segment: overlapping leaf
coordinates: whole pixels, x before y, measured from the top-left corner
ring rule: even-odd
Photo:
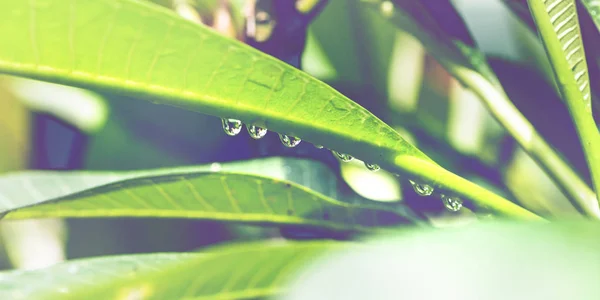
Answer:
[[[514,223],[508,224],[497,223],[469,226],[456,230],[421,231],[416,234],[380,239],[366,247],[351,250],[341,255],[321,259],[309,269],[305,270],[300,278],[290,288],[285,300],[299,300],[321,298],[325,291],[336,291],[331,298],[348,299],[437,299],[456,298],[466,300],[493,299],[599,299],[597,284],[600,277],[600,227],[597,222],[555,222],[547,224]],[[467,287],[461,287],[467,282],[472,284]]]
[[[321,241],[319,242],[270,242],[241,244],[217,247],[202,253],[172,253],[129,255],[76,260],[34,271],[15,271],[0,273],[0,298],[5,299],[190,299],[246,299],[273,296],[285,291],[287,281],[300,269],[327,250],[340,249],[344,245],[333,242]]]
[[[360,203],[349,203],[338,201],[282,178],[284,173],[278,166],[281,160],[275,158],[270,160],[218,165],[222,171],[211,171],[209,166],[190,167],[124,172],[67,172],[33,171],[18,173],[0,178],[0,211],[9,219],[44,217],[143,217],[188,218],[289,226],[317,227],[324,230],[343,231],[363,231],[371,228],[397,225],[415,220],[406,210],[397,206],[381,205],[365,200]],[[307,163],[308,168],[318,169],[318,163]],[[319,187],[319,190],[327,189],[335,191],[335,187]],[[270,174],[278,177],[268,177],[260,174]]]

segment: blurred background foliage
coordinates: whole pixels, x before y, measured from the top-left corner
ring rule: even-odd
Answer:
[[[576,211],[551,181],[491,116],[474,94],[464,88],[437,63],[414,37],[400,31],[375,12],[359,5],[358,1],[331,0],[308,28],[305,49],[301,58],[303,70],[326,82],[365,107],[399,131],[402,135],[443,166],[516,201],[535,212],[549,216],[575,215]],[[222,133],[220,119],[136,99],[127,99],[111,94],[94,94],[81,90],[6,77],[0,77],[0,173],[26,169],[131,170],[223,162],[269,156],[296,156],[319,160],[336,174],[341,186],[366,198],[382,201],[401,201],[437,226],[448,226],[476,220],[467,208],[457,213],[446,212],[439,200],[417,199],[407,181],[385,172],[372,173],[354,163],[340,164],[328,153],[317,151],[307,144],[293,150],[282,147],[273,132],[265,140],[254,141],[245,134],[232,138]],[[44,220],[2,222],[3,249],[0,254],[2,267],[36,268],[65,259],[110,254],[191,250],[206,245],[235,238],[249,239],[279,235],[272,230],[195,221],[142,219]],[[455,3],[513,102],[561,154],[582,174],[587,174],[585,162],[569,117],[546,74],[547,64],[537,37],[498,0],[456,0]],[[157,1],[190,18],[200,17],[203,22],[232,37],[244,40],[245,1],[162,1]],[[262,20],[263,30],[268,30],[269,20]],[[306,176],[321,176],[306,169]],[[194,10],[185,11],[185,4],[191,4]],[[44,90],[33,95],[30,90]]]

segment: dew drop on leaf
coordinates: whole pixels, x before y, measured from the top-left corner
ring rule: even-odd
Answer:
[[[452,197],[442,194],[441,197],[445,207],[450,211],[455,212],[459,211],[462,207],[463,206],[463,202],[460,198],[456,197]]]
[[[332,153],[336,156],[342,161],[345,162],[349,162],[353,160],[354,159],[351,155],[340,153],[334,150],[331,150]]]
[[[247,130],[249,134],[252,138],[257,140],[262,138],[267,134],[268,130],[265,128],[260,127],[253,125],[247,125]]]
[[[221,171],[222,167],[220,163],[215,162],[210,165],[210,171],[214,172],[218,172]]]
[[[324,146],[316,144],[314,144],[314,147],[318,149],[323,149],[324,147]]]
[[[230,136],[235,136],[241,132],[243,123],[239,120],[233,119],[224,118],[223,117],[222,122],[223,129],[226,134]]]
[[[425,184],[420,184],[415,182],[411,180],[409,180],[415,192],[420,196],[430,196],[434,192],[434,188],[432,186]]]
[[[280,140],[284,146],[291,148],[296,147],[301,141],[302,140],[296,137],[291,137],[283,134],[279,134]]]
[[[371,171],[375,172],[380,170],[380,166],[376,164],[372,164],[368,163],[365,162],[365,164],[366,168],[370,170]]]

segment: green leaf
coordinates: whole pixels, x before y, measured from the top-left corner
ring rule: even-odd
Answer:
[[[549,57],[561,93],[566,102],[577,130],[586,158],[596,193],[596,201],[600,201],[600,135],[592,114],[590,84],[584,47],[581,36],[576,4],[574,0],[528,0],[530,10],[538,28],[539,33]]]
[[[33,271],[15,271],[0,273],[0,298],[5,299],[182,299],[247,299],[259,297],[271,297],[284,291],[286,283],[295,272],[327,250],[339,249],[345,244],[329,241],[317,242],[273,242],[249,243],[215,247],[202,253],[166,253],[113,256],[76,260]]]
[[[502,223],[482,224],[447,230],[410,231],[406,234],[389,237],[379,237],[360,248],[349,249],[340,255],[330,255],[320,258],[304,271],[290,287],[285,300],[328,298],[322,296],[324,291],[335,291],[336,299],[462,299],[466,300],[487,299],[599,299],[598,282],[600,278],[600,225],[596,222],[563,222],[543,224],[521,223]]]
[[[0,177],[0,213],[5,214],[7,219],[58,217],[88,218],[93,217],[137,217],[188,218],[257,224],[269,224],[310,227],[333,231],[366,231],[375,227],[393,226],[408,222],[405,210],[397,206],[385,205],[366,200],[354,204],[338,201],[290,181],[261,175],[266,173],[274,175],[281,170],[275,166],[280,160],[272,159],[265,162],[260,161],[219,165],[219,169],[227,171],[211,171],[211,166],[205,166],[123,172],[98,172],[80,171],[72,172],[28,171]],[[255,174],[248,173],[255,169]]]
[[[370,7],[378,9],[379,13],[407,32],[415,36],[449,73],[480,97],[492,114],[515,139],[548,174],[563,192],[581,212],[600,219],[600,211],[593,192],[579,176],[544,139],[533,126],[518,110],[510,100],[501,86],[496,76],[487,63],[484,55],[471,41],[468,30],[461,18],[452,7],[449,0],[444,0],[444,6],[449,7],[448,11],[440,10],[441,4],[433,1],[394,0],[395,8],[385,11],[380,10],[382,1],[374,0],[364,0]],[[443,15],[444,11],[450,15]]]
[[[408,143],[394,130],[365,109],[325,84],[288,65],[237,41],[230,40],[203,26],[186,21],[167,9],[144,1],[122,0],[73,1],[61,0],[34,0],[30,1],[3,1],[0,6],[0,72],[87,88],[107,90],[225,118],[234,118],[281,133],[293,136],[349,154],[360,159],[399,172],[412,174],[412,178],[476,201],[477,205],[502,214],[537,219],[533,214],[490,192],[439,167],[420,151]]]
[[[150,98],[159,103],[173,105],[217,116],[238,118],[247,123],[258,125],[340,150],[351,150],[356,157],[375,158],[370,152],[375,146],[380,154],[406,154],[427,159],[422,153],[407,143],[394,131],[366,110],[329,87],[298,70],[250,47],[223,37],[205,27],[190,23],[164,8],[140,1],[127,0],[82,2],[38,0],[33,2],[3,2],[0,7],[0,27],[3,38],[0,44],[0,70],[8,73],[87,87],[117,91],[133,96]]]

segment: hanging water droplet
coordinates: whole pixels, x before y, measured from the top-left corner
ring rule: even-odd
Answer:
[[[222,167],[220,163],[215,162],[210,165],[210,171],[215,172],[221,171]]]
[[[268,130],[265,128],[260,127],[253,125],[247,125],[247,130],[249,134],[253,139],[257,139],[257,140],[262,138],[267,134]]]
[[[434,192],[434,188],[432,186],[425,184],[420,184],[415,182],[411,180],[409,180],[415,192],[420,196],[430,196]]]
[[[353,160],[355,158],[350,155],[341,153],[340,153],[334,150],[331,150],[332,153],[336,156],[342,161],[345,162],[349,162]]]
[[[314,147],[318,149],[323,149],[324,147],[324,146],[316,144],[314,144]]]
[[[460,210],[463,206],[463,202],[460,198],[456,197],[450,197],[443,194],[442,193],[441,198],[445,207],[450,211],[456,212]]]
[[[365,164],[366,168],[370,170],[371,171],[375,172],[380,170],[380,166],[376,164],[370,164],[365,162]]]
[[[301,141],[302,140],[296,137],[291,137],[283,134],[279,134],[280,140],[284,146],[291,148],[296,147]]]
[[[235,136],[241,132],[243,123],[239,120],[233,119],[224,118],[223,117],[222,122],[223,129],[227,135],[231,136]]]

